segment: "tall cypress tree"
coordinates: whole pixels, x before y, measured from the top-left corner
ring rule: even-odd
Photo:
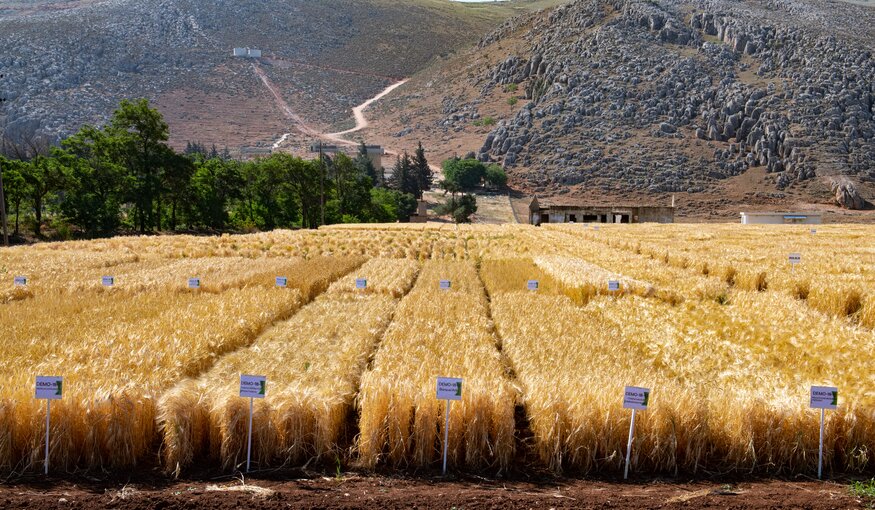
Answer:
[[[364,174],[371,178],[373,185],[378,185],[379,179],[376,169],[368,155],[367,148],[363,140],[359,148],[359,152],[355,162],[356,167]]]
[[[433,182],[433,173],[425,156],[425,151],[420,141],[419,143],[413,159],[412,164],[418,187],[416,197],[421,199],[424,191],[430,190]]]

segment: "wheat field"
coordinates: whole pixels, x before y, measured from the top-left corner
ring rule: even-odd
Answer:
[[[249,402],[237,395],[240,374],[266,375],[268,396],[254,405],[252,457],[257,470],[283,466],[344,465],[366,469],[440,469],[446,404],[435,397],[436,376],[463,378],[463,396],[450,410],[448,453],[451,469],[501,471],[535,469],[581,474],[622,472],[630,414],[621,406],[624,385],[651,387],[651,408],[639,414],[630,468],[640,474],[720,473],[793,474],[816,472],[820,413],[807,406],[811,385],[837,386],[840,393],[839,410],[827,412],[824,458],[828,473],[875,472],[875,227],[843,225],[792,226],[692,225],[620,225],[470,226],[397,224],[340,226],[310,231],[283,231],[214,237],[127,237],[0,249],[0,474],[38,471],[44,462],[45,402],[34,399],[34,378],[39,375],[64,376],[63,398],[52,404],[50,453],[52,470],[112,470],[154,466],[172,477],[202,465],[226,472],[241,469],[246,457]],[[200,289],[189,289],[188,278],[200,278]],[[789,253],[801,254],[801,263],[790,265]],[[103,286],[103,276],[114,276],[114,286]]]

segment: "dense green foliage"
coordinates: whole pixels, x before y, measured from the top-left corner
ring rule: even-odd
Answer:
[[[457,158],[453,158],[443,162],[443,170],[446,183],[452,183],[462,190],[471,190],[485,183],[485,184],[496,187],[504,187],[507,183],[507,177],[503,169],[498,164],[492,164],[488,166],[478,160],[470,158],[463,159]]]
[[[183,154],[177,153],[166,143],[169,137],[168,126],[146,100],[122,102],[109,123],[101,128],[85,126],[55,147],[33,143],[5,144],[0,160],[7,208],[15,236],[20,234],[22,216],[28,219],[34,234],[40,237],[44,214],[50,213],[56,232],[76,232],[85,237],[113,235],[121,230],[136,230],[142,233],[184,229],[207,230],[266,230],[283,227],[315,228],[324,223],[406,221],[416,209],[416,201],[431,185],[431,173],[421,145],[412,159],[405,153],[396,166],[396,174],[388,184],[367,156],[364,144],[354,159],[343,154],[309,161],[283,154],[246,162],[232,160],[227,152],[190,143]]]

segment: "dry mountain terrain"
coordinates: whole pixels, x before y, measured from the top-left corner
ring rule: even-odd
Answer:
[[[630,0],[626,1],[579,0],[563,6],[515,18],[488,35],[470,52],[441,62],[418,75],[384,101],[372,115],[378,127],[364,136],[401,145],[423,139],[444,156],[474,152],[481,160],[501,162],[509,171],[512,185],[523,192],[547,196],[563,195],[597,201],[613,200],[667,203],[676,194],[683,216],[704,219],[736,217],[739,209],[787,207],[824,209],[833,219],[872,220],[871,203],[875,198],[875,7],[820,0],[721,1]]]
[[[454,3],[447,0],[289,0],[230,1],[226,0],[88,0],[72,1],[16,0],[0,6],[0,85],[0,94],[10,99],[0,110],[0,126],[13,136],[34,133],[56,137],[71,133],[84,123],[102,123],[123,98],[145,97],[156,103],[170,124],[173,144],[180,147],[188,140],[228,146],[234,153],[244,146],[270,147],[283,133],[294,131],[290,118],[278,106],[269,83],[296,114],[320,130],[350,121],[350,109],[397,80],[423,68],[434,58],[470,44],[510,16],[548,2],[527,0],[495,8]],[[261,48],[264,59],[232,58],[232,47]]]

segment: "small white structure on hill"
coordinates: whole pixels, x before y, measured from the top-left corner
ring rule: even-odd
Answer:
[[[813,212],[741,212],[741,224],[822,224],[822,214]]]
[[[254,49],[248,48],[234,47],[232,55],[236,57],[261,58],[263,52],[259,49]]]

